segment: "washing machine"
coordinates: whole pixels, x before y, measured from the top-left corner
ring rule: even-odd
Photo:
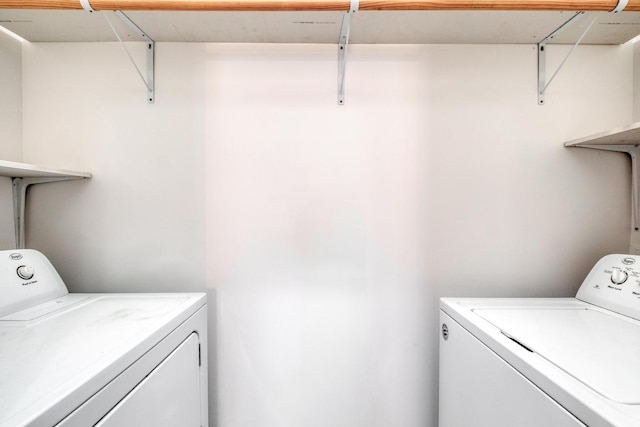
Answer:
[[[489,426],[493,427],[598,426],[640,427],[640,256],[606,255],[595,265],[582,284],[575,298],[504,298],[500,299],[444,298],[440,300],[440,342],[439,423],[440,427]]]
[[[0,251],[0,426],[120,427],[137,426],[208,426],[207,385],[207,368],[206,295],[201,293],[147,294],[71,294],[55,269],[43,254],[34,250]]]

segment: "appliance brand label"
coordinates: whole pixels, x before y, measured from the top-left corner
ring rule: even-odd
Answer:
[[[13,253],[9,255],[9,258],[12,260],[19,260],[23,258],[23,255],[19,253]]]
[[[635,263],[635,259],[630,257],[625,257],[627,258],[622,259],[622,263],[626,265],[631,265]]]

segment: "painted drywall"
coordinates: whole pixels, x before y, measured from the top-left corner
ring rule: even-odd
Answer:
[[[0,99],[0,159],[18,162],[22,160],[22,48],[21,43],[0,31],[0,79],[2,90],[2,95]]]
[[[45,249],[75,291],[94,291],[99,288],[117,291],[184,290],[204,290],[205,217],[204,96],[191,82],[203,80],[193,62],[201,48],[186,46],[170,58],[171,71],[158,67],[157,78],[164,83],[160,92],[164,95],[164,103],[147,104],[144,86],[119,45],[29,44],[24,48],[25,66],[25,160],[34,163],[92,172],[92,179],[39,185],[30,190],[31,207],[27,216],[28,245]]]
[[[632,115],[633,47],[587,46],[578,49],[548,90],[546,106],[536,105],[536,46],[349,46],[345,107],[336,105],[337,47],[328,45],[230,45],[161,43],[157,45],[157,103],[146,104],[144,88],[118,44],[44,44],[24,46],[24,160],[93,172],[92,180],[34,186],[28,218],[28,245],[46,252],[73,291],[208,291],[210,296],[211,388],[211,422],[221,427],[435,426],[437,421],[437,303],[440,296],[572,296],[593,263],[605,253],[625,251],[629,243],[629,164],[624,155],[563,147],[563,141],[629,123]],[[569,48],[552,45],[548,50],[550,70]]]
[[[0,31],[0,86],[1,90],[0,103],[0,159],[9,161],[20,162],[22,157],[22,44]],[[0,203],[0,248],[13,248],[15,241],[13,227],[13,215],[11,199],[11,179],[6,177],[0,177],[0,200],[9,202]]]
[[[634,43],[634,52],[633,81],[633,96],[634,94],[633,103],[633,122],[640,121],[640,43]]]

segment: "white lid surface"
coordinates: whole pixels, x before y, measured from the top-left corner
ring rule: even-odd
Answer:
[[[623,316],[608,314],[602,311],[589,309],[551,309],[537,308],[527,309],[478,309],[473,311],[501,330],[505,334],[522,344],[603,396],[618,403],[640,405],[640,364],[638,360],[640,353],[640,322]]]
[[[12,321],[0,323],[0,426],[28,424],[81,388],[87,393],[94,393],[121,372],[178,325],[185,313],[197,310],[204,298],[202,294],[114,294],[110,295],[90,295],[88,299],[60,312],[55,312],[34,320],[22,322]],[[54,423],[60,420],[47,420]]]

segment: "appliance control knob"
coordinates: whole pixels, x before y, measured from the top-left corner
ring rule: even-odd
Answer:
[[[629,274],[625,271],[621,270],[613,270],[612,274],[611,275],[611,279],[612,283],[619,285],[624,283],[627,279]]]
[[[17,275],[21,278],[25,280],[29,280],[29,279],[33,278],[35,272],[33,268],[34,267],[28,266],[23,265],[17,268]]]

